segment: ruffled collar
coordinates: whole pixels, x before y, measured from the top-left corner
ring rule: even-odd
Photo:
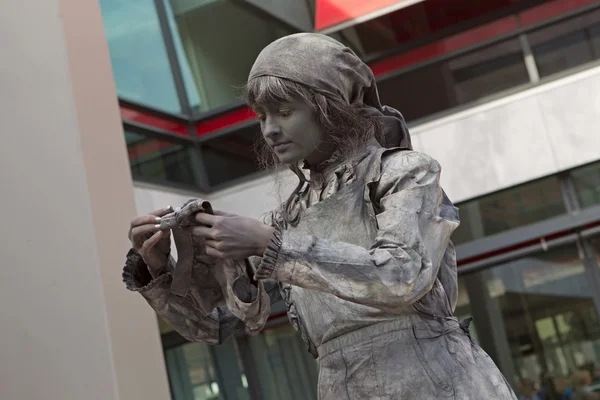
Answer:
[[[366,143],[357,151],[349,155],[344,153],[340,150],[337,150],[326,160],[314,167],[308,165],[306,161],[303,162],[302,169],[309,171],[309,181],[319,180],[330,176],[340,169],[344,169],[349,167],[353,168],[372,152],[373,148],[380,146],[376,140],[372,139]]]
[[[310,166],[304,161],[302,168],[308,172],[307,182],[309,187],[317,190],[332,186],[335,181],[337,186],[347,184],[354,180],[356,176],[356,166],[362,162],[375,148],[380,147],[379,143],[374,139],[364,144],[360,149],[351,154],[343,154],[340,150],[336,150],[327,160],[314,167]]]

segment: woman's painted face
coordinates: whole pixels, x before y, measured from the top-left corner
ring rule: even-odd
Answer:
[[[328,159],[333,151],[332,145],[326,141],[326,135],[318,122],[315,114],[305,102],[299,100],[288,103],[255,107],[255,112],[258,114],[262,133],[265,140],[275,153],[280,161],[285,164],[290,164],[305,160],[310,165],[316,165]]]

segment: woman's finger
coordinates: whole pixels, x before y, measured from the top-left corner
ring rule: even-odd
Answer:
[[[163,232],[159,230],[143,243],[141,248],[140,251],[142,253],[146,253],[154,247],[160,240],[162,238]]]
[[[141,226],[146,225],[152,225],[160,223],[161,219],[161,218],[156,216],[150,215],[145,215],[147,216],[143,216],[137,217],[131,220],[131,229]]]
[[[214,226],[216,222],[220,217],[206,213],[201,213],[197,214],[195,218],[197,222],[203,225],[212,226]]]
[[[219,258],[223,258],[223,254],[219,251],[212,247],[208,246],[206,246],[206,254],[210,256]]]
[[[223,250],[221,242],[218,241],[213,239],[206,239],[205,241],[205,245],[218,251],[222,251]]]
[[[213,210],[214,215],[217,216],[227,216],[232,217],[230,216],[235,216],[236,214],[231,213],[223,211],[217,210]]]
[[[160,229],[160,224],[149,224],[136,227],[131,230],[131,235],[130,239],[135,247],[141,247],[144,241],[144,240],[147,235]]]
[[[212,238],[212,228],[204,226],[196,226],[191,229],[191,231],[192,235],[204,238]]]
[[[161,217],[172,212],[173,212],[173,208],[171,206],[167,206],[169,207],[162,208],[154,211],[149,214],[156,216]]]
[[[154,224],[159,223],[162,217],[172,212],[172,208],[170,205],[169,207],[153,211],[153,212],[148,215],[140,216],[136,217],[131,220],[131,228],[133,228],[141,225],[150,224]]]

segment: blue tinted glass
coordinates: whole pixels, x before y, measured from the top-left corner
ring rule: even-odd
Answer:
[[[150,138],[140,134],[131,132],[125,132],[125,135],[132,175],[134,179],[150,181],[157,183],[195,185],[197,181],[195,175],[195,170],[193,166],[193,148],[166,140],[161,140]]]
[[[289,27],[273,18],[269,18],[267,13],[255,10],[246,1],[212,0],[162,0],[165,5],[173,34],[175,50],[181,65],[183,79],[191,107],[198,112],[205,112],[226,106],[239,100],[242,88],[245,83],[252,65],[262,49],[277,38],[292,33]]]
[[[180,106],[156,10],[152,0],[100,0],[101,9],[106,33],[117,91],[120,98],[136,102],[170,112],[181,113]]]

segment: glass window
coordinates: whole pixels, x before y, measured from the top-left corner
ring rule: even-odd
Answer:
[[[600,23],[599,23],[591,27],[590,27],[589,31],[591,44],[592,46],[594,59],[599,59],[600,57]]]
[[[528,0],[463,0],[450,2],[446,0],[427,0],[354,26],[341,31],[341,38],[348,42],[361,53],[368,55],[373,55],[393,51],[399,47],[412,42],[416,44],[431,41],[426,39],[437,37],[446,37],[450,34],[455,34],[473,28],[472,22],[476,19],[482,23],[501,18],[513,12],[516,4],[533,3]]]
[[[497,359],[510,354],[510,360],[498,363],[506,370],[511,369],[519,380],[530,379],[537,381],[542,373],[550,374],[557,383],[564,379],[568,379],[574,370],[588,367],[594,363],[600,363],[600,323],[595,305],[597,289],[580,259],[575,245],[567,245],[521,258],[487,270],[464,276],[470,300],[470,312],[481,322],[477,325],[482,347]]]
[[[596,257],[596,263],[599,268],[600,266],[600,235],[596,235],[598,236],[593,236],[590,240],[592,247],[595,251]]]
[[[259,129],[257,125],[253,125],[215,138],[202,143],[202,156],[210,185],[214,186],[260,171],[255,145],[258,140],[262,140],[259,136]]]
[[[165,351],[165,356],[173,400],[225,400],[230,399],[249,400],[248,383],[242,368],[239,355],[232,339],[217,347],[213,348],[201,343],[188,343]]]
[[[547,219],[566,213],[565,205],[563,201],[559,183],[557,177],[549,177],[489,195],[476,200],[469,201],[459,204],[461,222],[452,239],[456,243],[462,243]]]
[[[289,324],[264,331],[261,335],[249,337],[249,344],[254,362],[253,366],[260,381],[262,395],[261,400],[306,400],[317,399],[317,383],[318,371],[317,364],[307,350],[306,346],[298,334]]]
[[[600,204],[600,162],[580,168],[576,169],[571,172],[571,177],[574,183],[578,196],[581,207],[583,208],[598,204]]]
[[[107,0],[100,0],[102,15],[109,48],[112,66],[117,92],[120,98],[139,103],[173,113],[180,113],[181,110],[156,10],[153,1]]]
[[[544,77],[584,64],[600,57],[599,53],[595,49],[593,45],[597,45],[597,33],[600,22],[600,9],[596,11],[574,18],[554,24],[528,34],[528,38],[535,58],[540,77]]]
[[[180,63],[189,67],[199,96],[189,101],[197,111],[207,111],[235,102],[241,94],[240,88],[244,85],[251,67],[260,51],[272,41],[291,32],[274,19],[270,19],[248,5],[242,5],[230,0],[169,0],[175,23],[177,40],[184,50],[180,54]]]
[[[154,181],[158,183],[172,183],[193,185],[197,184],[194,175],[195,170],[192,166],[193,159],[192,154],[193,148],[177,143],[166,140],[161,140],[150,138],[140,134],[131,132],[125,132],[129,158],[132,175],[134,179]]]
[[[466,103],[504,90],[531,82],[525,64],[521,45],[518,39],[511,39],[455,58],[448,63],[453,82],[453,86],[458,103]]]
[[[529,82],[529,76],[525,66],[520,43],[516,38],[508,41],[489,46],[467,54],[456,57],[448,61],[425,65],[384,80],[378,86],[382,102],[400,110],[408,121],[413,121],[456,106],[465,103]]]
[[[378,85],[378,89],[382,103],[400,110],[407,121],[413,121],[453,107],[457,104],[453,93],[446,63],[438,63],[430,65],[422,66],[415,69],[385,80]]]

